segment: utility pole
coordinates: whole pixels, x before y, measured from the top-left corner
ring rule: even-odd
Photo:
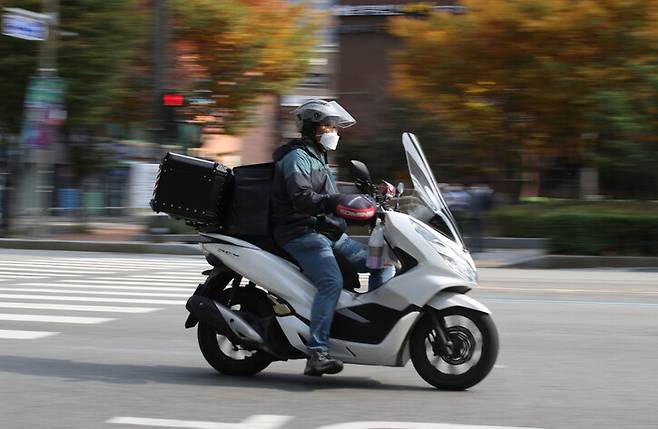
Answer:
[[[5,230],[9,228],[10,207],[19,206],[32,216],[33,224],[29,225],[32,232],[37,233],[37,228],[45,223],[38,217],[46,214],[49,203],[47,196],[52,196],[52,189],[50,177],[53,163],[52,156],[57,139],[57,126],[63,119],[62,113],[63,85],[57,76],[57,47],[59,36],[59,0],[42,0],[42,13],[16,8],[4,8],[2,31],[3,35],[29,40],[40,41],[39,66],[37,73],[31,78],[26,91],[24,121],[20,144],[20,149],[23,154],[22,160],[18,160],[10,166],[12,181],[16,186],[9,187],[19,190],[14,196],[6,194],[3,224]],[[10,204],[14,200],[19,204]]]
[[[42,222],[41,216],[48,217],[48,210],[55,190],[52,178],[55,167],[55,161],[54,156],[56,152],[55,146],[58,142],[57,127],[49,117],[44,125],[47,129],[45,147],[36,148],[33,153],[36,170],[36,197],[37,217],[33,230],[34,234],[47,234],[47,222]],[[59,0],[42,0],[42,13],[48,17],[48,32],[47,39],[41,43],[40,48],[38,78],[45,80],[50,79],[54,82],[57,78],[57,51],[59,39]]]
[[[50,17],[48,28],[48,35],[47,40],[42,43],[40,50],[39,72],[43,75],[56,76],[57,72],[57,50],[59,38],[59,0],[42,0],[42,13]]]
[[[152,137],[155,142],[160,144],[164,143],[164,131],[166,119],[166,112],[163,103],[163,96],[167,89],[168,50],[170,35],[170,28],[168,4],[166,0],[153,0],[153,44],[154,48],[153,69],[153,90],[154,98],[153,102],[154,124]]]

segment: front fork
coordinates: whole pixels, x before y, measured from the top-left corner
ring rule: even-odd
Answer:
[[[445,324],[445,320],[441,317],[438,317],[435,310],[431,308],[428,308],[427,313],[428,313],[433,326],[436,333],[435,337],[437,341],[431,343],[435,356],[451,356],[454,351],[454,345],[447,335],[447,328]]]

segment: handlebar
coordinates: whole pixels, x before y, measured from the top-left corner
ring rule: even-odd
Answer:
[[[395,189],[390,183],[383,181],[379,185],[375,185],[369,181],[357,180],[354,183],[359,192],[369,196],[374,199],[377,207],[375,218],[380,217],[386,211],[392,210],[397,211],[399,206],[396,200],[394,207],[391,207],[387,204],[397,196]]]

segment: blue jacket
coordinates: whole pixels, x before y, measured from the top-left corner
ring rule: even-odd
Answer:
[[[324,215],[332,214],[337,202],[336,198],[339,192],[334,178],[327,164],[326,155],[317,151],[312,145],[301,139],[294,139],[277,149],[272,156],[275,163],[274,181],[272,192],[272,208],[273,236],[277,243],[282,245],[291,240],[304,234],[316,231]]]

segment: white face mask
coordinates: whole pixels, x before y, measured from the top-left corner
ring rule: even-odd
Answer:
[[[331,133],[325,133],[320,136],[319,143],[327,150],[335,150],[337,146],[340,137],[335,131]]]

